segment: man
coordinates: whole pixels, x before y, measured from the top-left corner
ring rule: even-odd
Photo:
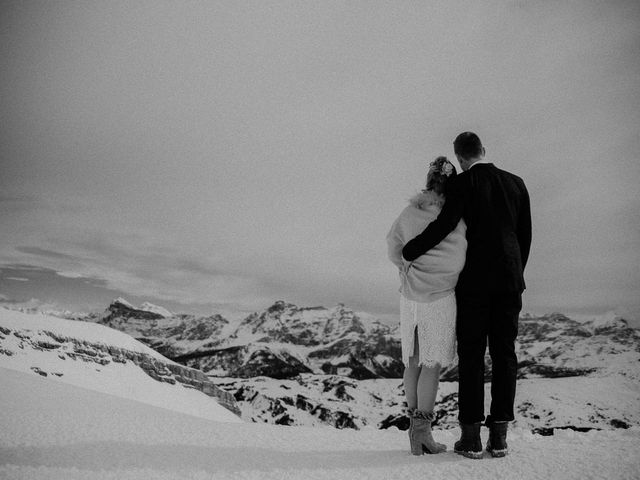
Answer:
[[[515,397],[517,362],[514,344],[518,329],[518,317],[522,306],[521,295],[525,288],[523,273],[529,255],[531,239],[531,221],[529,196],[523,180],[485,160],[485,150],[478,136],[471,132],[464,132],[454,140],[454,151],[463,171],[447,186],[446,201],[437,219],[430,223],[424,231],[405,244],[401,253],[407,261],[412,261],[439,243],[463,218],[467,226],[467,246],[466,261],[456,286],[457,312],[456,321],[459,363],[459,418],[462,434],[453,451],[471,458],[482,458],[482,447],[480,429],[484,417],[484,357],[488,339],[490,356],[492,361],[491,406],[485,424],[491,430],[486,448],[494,457],[507,455],[506,437],[508,422],[514,420],[513,406]]]

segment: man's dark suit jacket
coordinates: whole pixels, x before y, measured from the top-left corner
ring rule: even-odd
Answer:
[[[401,253],[406,261],[412,261],[435,246],[453,230],[462,217],[466,222],[468,243],[465,265],[459,277],[456,292],[461,294],[522,292],[525,288],[523,273],[529,255],[531,239],[531,220],[529,196],[523,180],[519,177],[496,167],[490,162],[475,165],[450,180],[447,185],[446,201],[437,219],[430,223],[423,232],[405,244]]]

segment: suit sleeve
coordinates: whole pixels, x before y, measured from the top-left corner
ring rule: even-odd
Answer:
[[[402,250],[402,255],[405,260],[412,261],[419,257],[438,244],[457,226],[463,214],[465,197],[464,190],[460,177],[455,177],[449,184],[445,203],[438,217],[426,227],[424,231],[405,244]]]
[[[529,195],[524,183],[522,183],[523,195],[521,207],[518,217],[517,233],[521,256],[522,265],[523,271],[525,267],[529,256],[532,237],[531,212],[530,211],[530,200]]]

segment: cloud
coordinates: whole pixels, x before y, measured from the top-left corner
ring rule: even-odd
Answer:
[[[142,297],[149,297],[183,303],[260,305],[274,300],[270,294],[261,296],[260,291],[266,289],[254,278],[209,264],[208,260],[186,255],[180,251],[163,246],[156,250],[151,242],[128,244],[125,236],[112,235],[110,239],[97,237],[75,240],[47,248],[20,246],[16,250],[36,257],[44,269],[62,277],[84,279],[92,284]],[[74,254],[64,253],[60,250],[74,251]]]
[[[0,294],[0,305],[4,305],[11,309],[31,309],[44,311],[49,310],[59,310],[60,308],[59,304],[52,302],[46,302],[36,298],[32,297],[27,300],[19,300]]]
[[[65,254],[58,252],[54,251],[32,246],[16,246],[15,249],[21,252],[33,255],[38,255],[52,258],[57,259],[64,259],[77,261],[79,257],[72,255]]]
[[[631,2],[565,4],[556,2],[493,2],[471,5],[456,1],[397,5],[321,4],[312,8],[303,3],[280,7],[262,3],[184,7],[180,4],[139,3],[134,7],[99,1],[78,10],[63,2],[46,8],[36,3],[10,12],[6,35],[11,42],[0,58],[8,74],[1,106],[8,116],[0,147],[3,171],[0,186],[0,262],[38,264],[57,272],[57,281],[76,278],[103,287],[176,301],[259,306],[280,298],[304,304],[346,303],[358,309],[390,315],[397,311],[397,274],[386,258],[385,234],[411,193],[422,186],[429,160],[442,153],[452,157],[451,141],[462,129],[478,131],[493,162],[524,177],[533,200],[534,236],[525,302],[531,307],[601,308],[637,304],[640,195],[635,187],[640,174],[637,150],[639,51],[639,3]]]

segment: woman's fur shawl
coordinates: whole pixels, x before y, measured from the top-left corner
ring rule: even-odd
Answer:
[[[401,283],[400,292],[408,299],[420,302],[428,302],[436,300],[453,292],[460,272],[463,268],[466,255],[466,226],[463,220],[436,246],[411,262],[407,262],[402,256],[402,249],[405,244],[423,231],[429,223],[436,219],[445,201],[444,197],[431,190],[423,190],[410,198],[407,206],[395,221],[386,237],[388,246],[388,257],[399,269]]]
[[[429,206],[435,206],[440,208],[444,205],[445,197],[431,190],[423,190],[416,194],[409,199],[409,204],[415,207],[426,211]]]

